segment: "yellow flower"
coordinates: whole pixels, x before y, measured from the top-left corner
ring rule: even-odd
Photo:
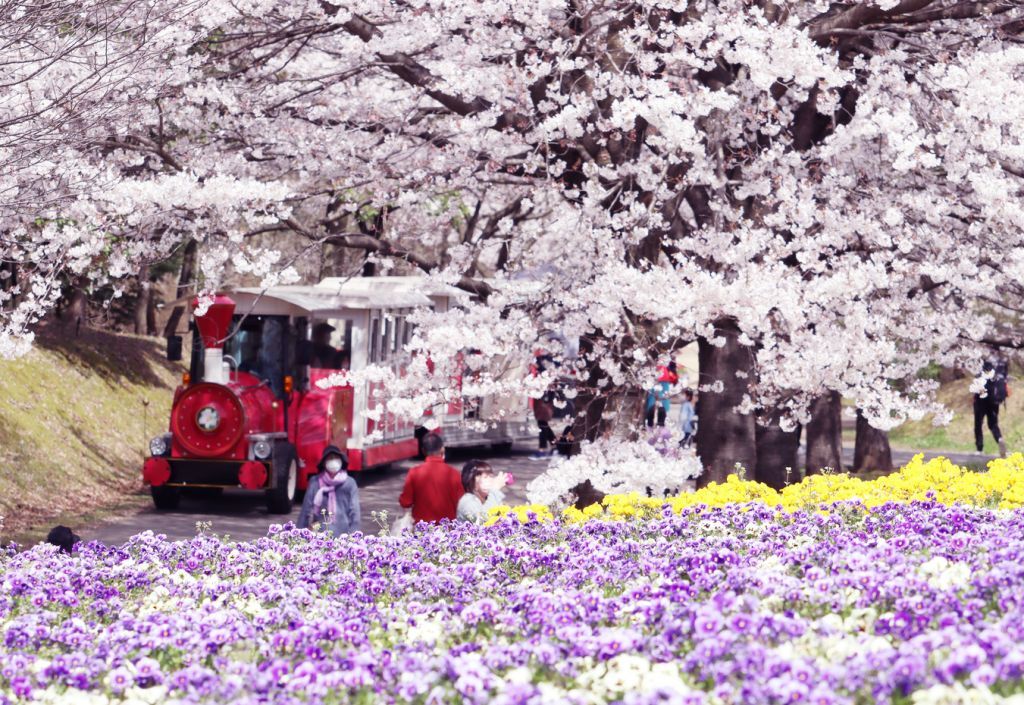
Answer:
[[[600,504],[594,504],[581,510],[569,506],[559,516],[565,523],[577,523],[594,520],[636,521],[659,518],[666,506],[675,514],[700,506],[710,507],[758,502],[788,513],[801,510],[828,512],[836,502],[858,502],[869,510],[891,502],[907,502],[933,500],[945,504],[961,504],[1012,509],[1024,506],[1024,454],[1016,453],[1008,458],[990,461],[987,472],[974,472],[958,466],[946,458],[934,458],[926,462],[920,453],[897,472],[870,481],[847,475],[812,475],[779,491],[760,483],[743,480],[737,475],[729,475],[724,483],[710,483],[697,491],[663,499],[645,497],[635,493],[606,496]],[[532,519],[542,522],[552,521],[554,516],[548,507],[534,504],[516,507],[501,506],[491,509],[485,525],[491,525],[510,515],[524,524]]]

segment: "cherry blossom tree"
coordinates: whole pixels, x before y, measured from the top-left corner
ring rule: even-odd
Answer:
[[[180,100],[206,61],[202,52],[216,36],[220,20],[204,0],[151,1],[143,0],[0,2],[0,228],[0,356],[23,354],[32,339],[32,327],[60,298],[62,281],[70,280],[83,287],[125,280],[147,264],[164,258],[182,239],[203,228],[234,230],[253,203],[262,208],[267,193],[279,204],[284,188],[228,173],[206,177],[189,172],[166,150],[164,122],[168,102]]]
[[[489,373],[489,360],[529,357],[562,335],[580,339],[579,356],[562,360],[578,379],[580,431],[593,438],[636,418],[631,393],[651,384],[656,359],[686,341],[700,344],[702,416],[697,448],[713,480],[740,462],[776,485],[796,457],[796,425],[833,410],[836,393],[853,399],[871,424],[882,429],[935,410],[930,387],[917,373],[927,363],[967,363],[996,323],[984,302],[1005,299],[1024,275],[1024,218],[1020,196],[1024,166],[1024,22],[1020,3],[901,0],[836,4],[809,2],[591,2],[583,0],[360,2],[212,0],[189,7],[168,1],[166,15],[187,10],[188,19],[167,23],[161,68],[141,78],[124,115],[75,149],[75,159],[111,179],[67,204],[39,207],[47,242],[61,240],[88,253],[90,275],[118,278],[187,237],[202,241],[205,284],[215,288],[225,265],[278,281],[287,264],[267,248],[243,246],[280,233],[361,251],[376,267],[413,267],[474,294],[474,302],[442,318],[423,312],[416,346],[445,361],[470,348],[480,391],[519,393],[523,386]],[[395,389],[394,409],[411,413],[444,392],[452,371],[419,366]],[[101,232],[119,244],[96,267],[97,247],[80,245]],[[42,257],[55,272],[60,258],[52,251]],[[550,379],[531,380],[535,393]]]

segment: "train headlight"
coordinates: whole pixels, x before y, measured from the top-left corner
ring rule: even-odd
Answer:
[[[256,458],[262,460],[267,458],[270,456],[272,449],[271,443],[263,439],[258,441],[253,444],[253,453]]]
[[[149,445],[150,454],[154,457],[158,457],[166,455],[168,448],[168,442],[164,436],[157,436],[150,440]]]
[[[196,420],[197,425],[203,432],[213,432],[218,428],[220,421],[220,415],[216,408],[212,406],[205,406],[197,413]]]

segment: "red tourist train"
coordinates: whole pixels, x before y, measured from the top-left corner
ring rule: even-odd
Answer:
[[[168,432],[152,439],[142,473],[158,509],[176,508],[183,489],[204,487],[245,489],[264,492],[270,513],[287,513],[302,494],[324,448],[331,443],[347,450],[350,471],[361,471],[416,456],[423,426],[382,413],[377,420],[362,413],[377,408],[383,390],[373,383],[321,389],[315,382],[343,369],[357,371],[371,365],[387,365],[400,375],[408,359],[403,347],[411,339],[412,325],[406,318],[416,307],[429,306],[443,311],[457,304],[463,292],[430,285],[421,277],[369,277],[346,280],[328,279],[315,286],[280,286],[266,290],[242,289],[215,297],[206,314],[195,318],[190,366],[174,396]],[[487,444],[507,447],[535,431],[527,397],[515,400],[461,399],[434,411],[448,446]],[[181,359],[181,337],[170,340],[169,358]],[[484,430],[466,420],[489,420]]]

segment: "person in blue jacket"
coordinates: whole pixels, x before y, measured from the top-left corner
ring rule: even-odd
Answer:
[[[688,447],[692,441],[695,430],[695,410],[693,402],[694,394],[692,390],[688,389],[684,391],[684,400],[681,406],[680,420],[683,437],[680,442],[680,446],[684,448]]]
[[[310,528],[312,523],[318,523],[333,535],[350,534],[360,530],[361,517],[357,485],[347,472],[347,460],[344,453],[338,447],[331,445],[325,449],[317,466],[318,474],[311,476],[297,523],[298,528]]]

